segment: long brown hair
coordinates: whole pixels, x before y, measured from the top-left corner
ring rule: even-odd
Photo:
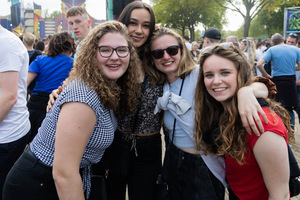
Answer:
[[[248,147],[246,136],[247,133],[245,129],[242,125],[241,119],[237,107],[237,93],[231,98],[226,101],[226,105],[224,108],[222,104],[211,97],[206,88],[204,82],[203,65],[207,58],[213,55],[216,55],[229,60],[232,61],[237,69],[237,89],[249,85],[251,82],[251,76],[249,64],[244,57],[241,51],[232,44],[229,47],[225,48],[220,45],[218,45],[203,53],[200,59],[200,69],[195,94],[195,129],[196,133],[195,137],[196,141],[196,148],[205,152],[215,153],[218,155],[222,155],[226,154],[235,159],[238,163],[242,164],[244,161],[244,154]],[[268,108],[273,110],[282,120],[287,130],[289,135],[292,133],[289,123],[290,118],[286,110],[276,102],[268,98],[264,100],[268,103]]]
[[[138,52],[140,59],[143,60],[144,54],[144,50],[148,44],[149,41],[152,36],[155,29],[155,16],[153,10],[149,4],[139,1],[134,1],[130,3],[122,10],[122,11],[118,19],[118,21],[123,23],[124,24],[128,27],[128,26],[130,22],[130,17],[133,10],[138,9],[144,9],[148,11],[150,15],[150,22],[149,27],[150,31],[149,36],[146,42],[140,47],[139,46]]]
[[[126,26],[119,22],[115,21],[107,21],[95,27],[82,42],[82,45],[80,50],[73,69],[71,72],[66,84],[70,83],[72,80],[77,79],[86,83],[88,87],[96,91],[98,94],[102,104],[108,109],[113,109],[118,116],[126,114],[134,111],[137,100],[140,96],[140,86],[138,83],[136,69],[139,63],[139,59],[128,33]],[[128,69],[116,82],[105,77],[98,68],[96,56],[98,49],[98,42],[106,33],[120,33],[127,41],[130,51],[130,59]]]

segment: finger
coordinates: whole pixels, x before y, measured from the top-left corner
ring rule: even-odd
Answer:
[[[259,116],[257,115],[253,117],[255,118],[254,119],[259,129],[260,133],[263,133],[264,132],[264,128],[261,120]]]
[[[247,133],[251,135],[252,133],[250,128],[249,125],[246,115],[242,114],[240,114],[242,123],[244,128],[246,129]]]
[[[252,115],[248,117],[248,119],[249,125],[251,129],[254,133],[255,135],[260,136],[260,134],[257,128],[257,126],[254,120],[253,121],[253,116]]]

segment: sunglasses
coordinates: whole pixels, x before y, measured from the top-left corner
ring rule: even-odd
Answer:
[[[299,36],[295,33],[290,33],[289,36],[292,36],[297,37]]]
[[[172,46],[167,47],[169,48],[163,49],[158,49],[151,51],[151,55],[156,59],[161,59],[164,55],[164,51],[166,51],[170,56],[174,56],[178,54],[179,47],[180,48],[182,47],[179,45],[174,45]]]

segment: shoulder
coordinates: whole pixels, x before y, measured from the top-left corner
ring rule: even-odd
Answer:
[[[262,122],[265,132],[260,134],[263,134],[267,132],[272,132],[279,135],[284,137],[287,141],[287,130],[283,122],[279,116],[271,109],[267,107],[262,107],[262,108],[266,115],[268,120],[268,124],[263,123],[263,119],[261,115],[259,113],[259,116]],[[247,135],[248,139],[248,142],[250,142],[250,145],[253,149],[254,145],[259,138],[259,136],[256,136],[253,132],[251,136]]]

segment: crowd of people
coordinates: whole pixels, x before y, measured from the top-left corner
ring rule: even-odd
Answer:
[[[289,188],[289,167],[288,144],[294,141],[294,132],[295,119],[293,110],[299,113],[300,75],[296,71],[300,66],[300,51],[298,47],[298,35],[294,33],[289,34],[286,41],[279,33],[274,34],[270,40],[256,41],[252,38],[237,39],[234,35],[223,40],[220,30],[213,27],[206,29],[201,41],[190,42],[188,37],[183,37],[170,28],[157,27],[153,10],[148,4],[135,0],[124,8],[117,21],[106,21],[93,28],[87,12],[83,7],[71,7],[65,15],[77,42],[67,32],[54,34],[38,42],[32,33],[26,33],[21,39],[0,26],[0,133],[0,199],[6,200],[19,199],[99,199],[92,177],[96,175],[105,177],[107,200],[125,200],[127,191],[129,200],[155,200],[160,199],[177,200],[224,199],[226,187],[231,200],[242,199],[290,199]],[[157,181],[161,177],[167,188],[167,195],[162,198]],[[164,133],[165,143],[161,141]],[[164,144],[166,152],[161,151]]]

